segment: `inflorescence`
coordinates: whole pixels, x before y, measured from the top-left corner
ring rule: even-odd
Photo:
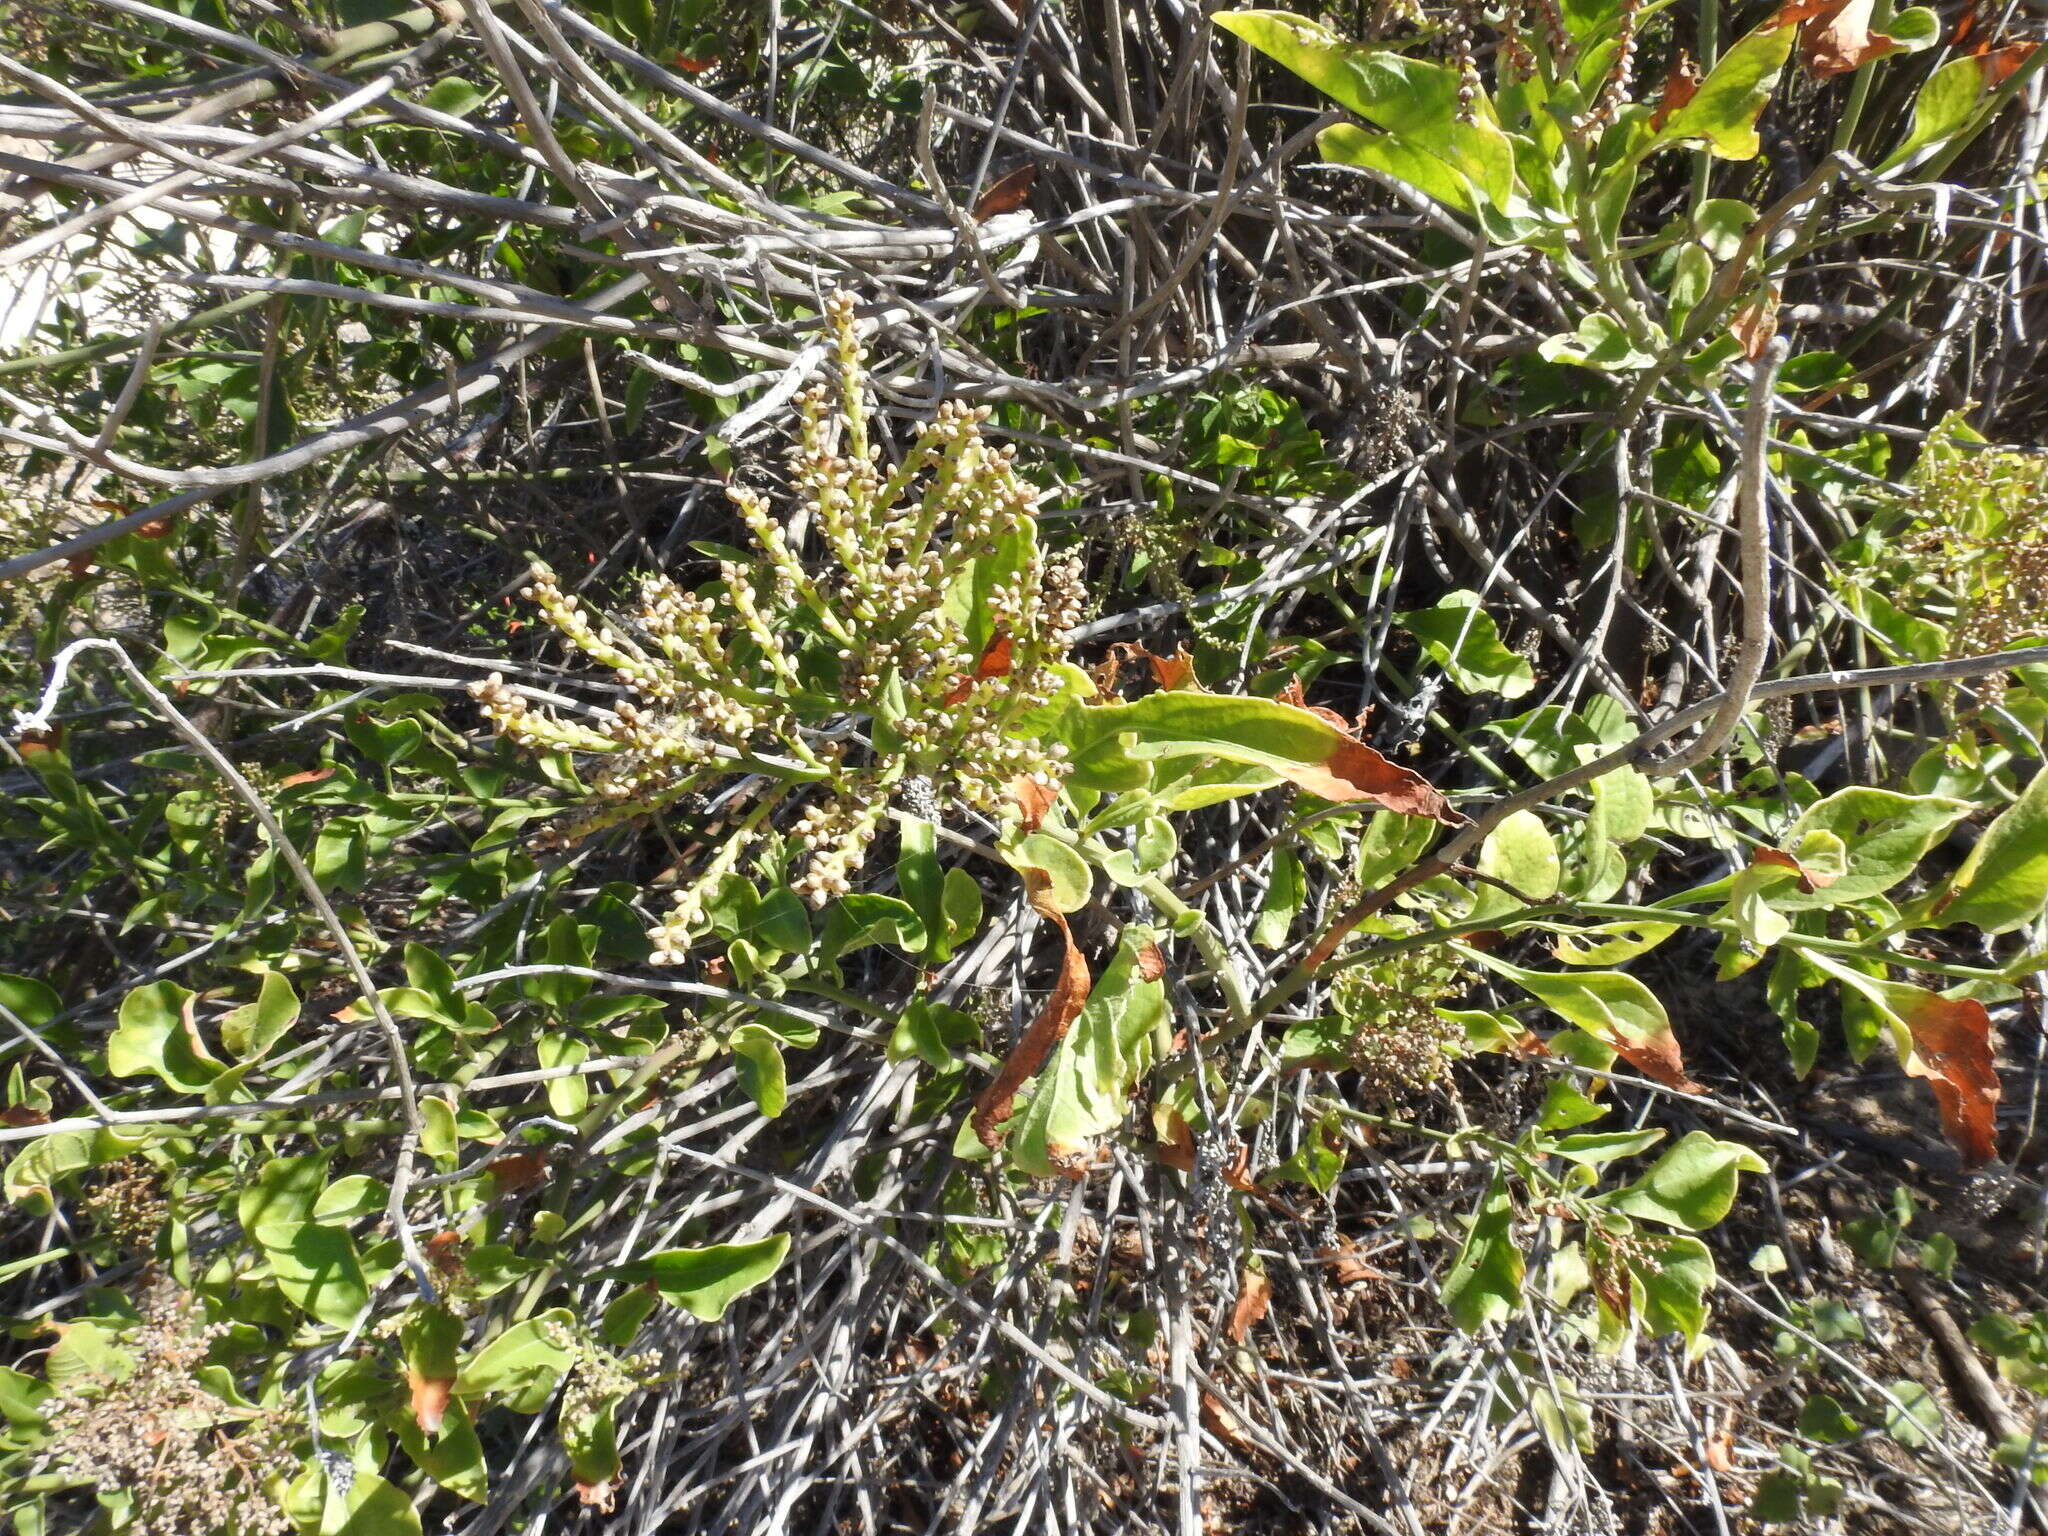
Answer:
[[[699,934],[717,886],[781,829],[801,867],[792,887],[815,906],[848,892],[896,798],[911,796],[993,811],[1020,776],[1055,784],[1066,772],[1060,747],[1043,748],[1015,730],[1018,720],[1056,695],[1059,662],[1085,600],[1077,561],[1045,559],[1036,544],[1035,491],[1016,471],[1012,449],[983,439],[987,410],[947,401],[892,468],[868,433],[870,399],[851,297],[837,294],[826,305],[838,379],[798,396],[800,430],[788,463],[797,505],[781,522],[758,492],[735,484],[726,493],[760,558],[720,562],[716,579],[689,590],[665,573],[643,576],[636,610],[621,619],[591,613],[541,564],[524,594],[571,645],[612,670],[631,696],[591,724],[573,723],[531,706],[495,674],[470,690],[499,731],[532,750],[597,755],[592,804],[553,835],[567,840],[667,809],[737,772],[769,781],[709,861],[676,893],[674,909],[652,932],[657,964],[678,961]]]

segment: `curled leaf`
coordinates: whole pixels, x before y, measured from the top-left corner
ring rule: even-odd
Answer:
[[[1162,689],[1179,689],[1193,685],[1195,681],[1193,657],[1182,643],[1171,656],[1164,657],[1145,653],[1155,682]]]
[[[1762,293],[1734,313],[1729,324],[1730,334],[1741,344],[1746,359],[1753,362],[1760,358],[1777,331],[1779,294],[1775,288],[1766,288]]]
[[[1689,1078],[1667,1014],[1661,1002],[1636,978],[1620,971],[1542,972],[1525,969],[1461,944],[1459,950],[1484,967],[1510,979],[1544,1005],[1608,1047],[1649,1078],[1683,1092],[1700,1092],[1700,1086]]]
[[[453,1376],[425,1376],[409,1369],[407,1373],[411,1409],[416,1422],[423,1433],[432,1435],[439,1434],[456,1383]]]
[[[1316,1249],[1316,1257],[1327,1265],[1330,1279],[1335,1284],[1346,1288],[1375,1280],[1384,1280],[1388,1277],[1361,1257],[1357,1244],[1348,1238],[1340,1238],[1335,1245],[1322,1247]]]
[[[1851,72],[1902,47],[1892,36],[1870,30],[1875,0],[1792,0],[1776,16],[1777,25],[1799,24],[1798,53],[1805,67],[1816,79]]]
[[[1018,808],[1023,828],[1026,833],[1037,831],[1058,797],[1057,789],[1029,775],[1019,775],[1009,784],[1009,796]]]
[[[1029,900],[1036,913],[1057,925],[1064,950],[1059,974],[1042,1010],[1014,1046],[995,1077],[977,1098],[971,1124],[982,1144],[992,1150],[1001,1142],[1000,1127],[1012,1116],[1017,1091],[1040,1072],[1088,998],[1093,983],[1086,961],[1075,943],[1065,916],[1050,900],[1051,877],[1039,869],[1023,870]]]
[[[1793,872],[1802,893],[1811,894],[1834,884],[1840,875],[1807,868],[1792,854],[1776,848],[1762,848],[1753,852],[1752,865],[1784,868]]]

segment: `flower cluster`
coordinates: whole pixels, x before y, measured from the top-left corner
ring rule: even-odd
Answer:
[[[559,1415],[565,1422],[585,1418],[659,1380],[664,1366],[659,1351],[643,1351],[627,1355],[617,1355],[601,1347],[587,1332],[568,1325],[550,1322],[542,1327],[551,1344],[573,1357],[567,1373]]]
[[[117,1247],[131,1254],[146,1255],[153,1250],[158,1232],[170,1211],[157,1170],[142,1158],[131,1157],[112,1164],[83,1202],[97,1233],[110,1239]]]
[[[133,1519],[127,1529],[144,1536],[185,1536],[225,1529],[260,1536],[285,1536],[293,1527],[271,1490],[296,1473],[298,1428],[290,1415],[273,1409],[239,1409],[206,1391],[193,1374],[227,1324],[202,1324],[194,1297],[160,1281],[140,1299],[141,1323],[120,1341],[135,1363],[132,1372],[116,1381],[88,1374],[72,1380],[43,1405],[52,1436],[45,1454],[68,1475],[87,1480],[104,1493],[125,1493],[132,1499]]]
[[[591,803],[553,834],[564,840],[660,812],[738,772],[770,784],[675,896],[675,908],[653,932],[656,962],[676,961],[700,933],[707,899],[747,854],[781,832],[800,865],[792,887],[816,906],[848,891],[894,802],[921,783],[937,801],[993,811],[1020,776],[1056,783],[1066,772],[1060,748],[1041,748],[1018,724],[1055,695],[1069,631],[1080,618],[1085,595],[1077,562],[1047,559],[1036,543],[1036,492],[1016,471],[1012,449],[985,440],[986,410],[948,401],[892,465],[869,435],[870,394],[850,296],[836,295],[825,309],[837,377],[798,396],[798,435],[788,463],[795,507],[779,522],[763,495],[737,483],[726,492],[755,558],[718,561],[716,577],[690,589],[666,573],[644,576],[630,616],[594,615],[543,566],[524,594],[568,644],[611,670],[630,697],[586,725],[531,706],[496,675],[471,690],[497,730],[534,751],[595,755]]]
[[[1347,1056],[1369,1098],[1398,1100],[1436,1085],[1447,1076],[1454,1046],[1461,1036],[1460,1028],[1437,1012],[1436,1006],[1459,988],[1460,970],[1438,953],[1420,950],[1398,953],[1372,966],[1353,966],[1336,971],[1331,988],[1331,1007],[1348,1029]]]

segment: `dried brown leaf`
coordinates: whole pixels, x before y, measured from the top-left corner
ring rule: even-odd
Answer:
[[[1974,999],[1953,999],[1915,989],[1910,998],[1900,998],[1895,1010],[1912,1035],[1913,1050],[1904,1063],[1908,1075],[1927,1079],[1936,1099],[1946,1136],[1973,1168],[1989,1162],[1997,1156],[1995,1111],[2002,1092],[1991,1042],[1991,1022],[1984,1004]]]
[[[1226,1327],[1227,1337],[1233,1342],[1242,1343],[1250,1331],[1268,1313],[1272,1294],[1271,1280],[1261,1271],[1246,1269],[1241,1273],[1239,1293]]]
[[[1027,202],[1034,187],[1037,171],[1036,162],[1028,162],[1007,173],[984,190],[974,205],[972,216],[977,224],[1020,208]]]

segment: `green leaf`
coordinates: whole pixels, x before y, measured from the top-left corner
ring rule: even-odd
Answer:
[[[439,1430],[431,1437],[422,1432],[410,1414],[400,1415],[392,1424],[409,1457],[435,1482],[457,1496],[478,1504],[486,1502],[489,1496],[489,1471],[481,1443],[467,1410],[458,1399],[447,1406]]]
[[[59,1132],[38,1138],[9,1162],[1,1186],[8,1201],[26,1203],[41,1213],[53,1203],[55,1182],[67,1174],[103,1166],[123,1159],[151,1140],[151,1128],[146,1125]]]
[[[972,655],[984,654],[994,637],[996,607],[993,600],[997,588],[1013,583],[1037,560],[1035,522],[1027,517],[997,541],[993,550],[969,562],[954,579],[947,591],[943,612],[959,629]],[[1074,687],[1092,692],[1083,672]]]
[[[961,1049],[973,1045],[980,1039],[980,1028],[969,1015],[921,996],[912,999],[898,1018],[886,1047],[886,1055],[891,1062],[916,1058],[941,1071],[956,1065]]]
[[[1804,1400],[1798,1418],[1798,1430],[1801,1435],[1826,1443],[1839,1443],[1852,1439],[1861,1432],[1861,1426],[1843,1407],[1840,1402],[1827,1393],[1815,1393]]]
[[[1505,1322],[1519,1309],[1526,1262],[1512,1239],[1513,1208],[1503,1176],[1497,1173],[1442,1286],[1442,1301],[1459,1328],[1475,1333],[1490,1322]]]
[[[569,1457],[572,1477],[581,1488],[608,1489],[622,1468],[616,1433],[616,1399],[607,1399],[594,1409],[564,1416],[558,1426],[563,1446]]]
[[[1404,813],[1442,818],[1447,815],[1441,796],[1418,775],[1385,762],[1346,731],[1316,713],[1271,698],[1164,689],[1132,702],[1070,707],[1061,720],[1061,737],[1076,760],[1120,761],[1137,766],[1152,760],[1206,756],[1267,768],[1312,793],[1336,802],[1369,800]]]
[[[435,950],[416,942],[408,941],[403,948],[403,964],[409,985],[432,999],[447,1014],[459,1018],[463,1008],[463,1001],[455,972],[449,962]]]
[[[289,979],[282,972],[266,969],[263,973],[257,1000],[229,1011],[220,1021],[219,1032],[223,1046],[239,1060],[259,1060],[277,1040],[296,1022],[300,1014],[300,1002]]]
[[[555,1308],[525,1322],[514,1325],[471,1354],[458,1371],[454,1391],[457,1398],[484,1398],[501,1402],[520,1414],[538,1413],[576,1356],[556,1341],[561,1330],[574,1327],[574,1316],[565,1308]]]
[[[1496,693],[1506,699],[1518,699],[1536,685],[1532,663],[1504,647],[1492,617],[1482,610],[1478,593],[1459,589],[1445,595],[1432,608],[1395,614],[1395,622],[1413,634],[1433,661],[1443,668],[1454,684],[1465,693]]]
[[[946,871],[941,904],[951,947],[958,949],[973,939],[980,928],[983,916],[983,899],[979,882],[967,869],[956,866]]]
[[[1755,125],[1792,50],[1798,28],[1767,23],[1741,38],[1718,60],[1692,98],[1669,117],[1656,143],[1704,138],[1714,157],[1733,160],[1752,160],[1761,150]]]
[[[853,893],[840,899],[827,910],[824,950],[830,960],[871,944],[891,944],[910,953],[921,953],[925,942],[924,928],[909,904],[897,898],[873,893]]]
[[[1924,51],[1939,42],[1942,28],[1939,14],[1929,7],[1915,6],[1898,12],[1885,26],[1885,32],[1902,52]]]
[[[1949,141],[1972,126],[1988,93],[1984,69],[1975,57],[1953,58],[1934,72],[1922,85],[1914,103],[1911,127],[1896,149],[1879,166],[1880,173],[1896,169],[1924,149]]]
[[[1539,904],[1556,895],[1562,880],[1562,868],[1556,844],[1544,823],[1533,811],[1521,810],[1508,815],[1493,829],[1482,846],[1477,861],[1478,871],[1513,888],[1514,896],[1491,885],[1479,887],[1482,907],[1498,902],[1501,912],[1519,906],[1522,896]]]
[[[543,1069],[557,1069],[578,1066],[590,1057],[590,1045],[586,1039],[559,1031],[542,1032],[535,1044],[536,1060]],[[545,1090],[551,1113],[566,1120],[582,1116],[589,1107],[590,1091],[588,1078],[580,1074],[570,1074],[546,1080]]]
[[[1498,126],[1492,102],[1480,92],[1469,113],[1461,109],[1461,77],[1455,68],[1403,55],[1388,48],[1350,42],[1307,18],[1283,11],[1249,10],[1217,13],[1212,20],[1402,142],[1445,163],[1465,179],[1481,199],[1505,213],[1514,190],[1513,146]]]
[[[114,1077],[157,1076],[170,1087],[186,1093],[199,1094],[225,1067],[211,1056],[185,1017],[196,994],[166,980],[135,988],[121,1002],[116,1029],[107,1041],[107,1072]]]
[[[1662,943],[1678,930],[1678,925],[1644,921],[1618,921],[1559,935],[1553,946],[1554,955],[1566,964],[1584,966],[1614,966],[1637,957]]]
[[[433,110],[458,118],[466,117],[487,100],[487,95],[461,76],[451,75],[440,80],[421,97],[422,104]]]
[[[1786,833],[1782,845],[1796,850],[1815,832],[1831,833],[1845,851],[1846,869],[1833,883],[1809,893],[1790,887],[1774,891],[1771,904],[1783,911],[1815,910],[1854,903],[1885,892],[1912,873],[1924,856],[1971,807],[1965,802],[1934,796],[1912,796],[1874,788],[1854,787],[1832,793],[1805,810]]]
[[[42,981],[10,973],[0,973],[0,1006],[4,1006],[26,1025],[33,1029],[49,1023],[62,1011],[60,997]]]
[[[1697,239],[1715,261],[1726,261],[1738,254],[1743,236],[1759,216],[1757,210],[1746,201],[1726,198],[1704,200],[1693,214],[1693,226]]]
[[[769,1280],[784,1261],[791,1241],[788,1234],[777,1234],[755,1242],[664,1250],[645,1261],[649,1276],[662,1296],[704,1322],[717,1322],[737,1297]]]
[[[350,720],[345,730],[352,744],[367,757],[384,767],[391,767],[409,758],[424,744],[425,733],[420,721],[409,716],[386,722],[381,722],[365,718]]]
[[[786,1069],[778,1038],[757,1024],[743,1024],[733,1031],[728,1043],[734,1054],[736,1072],[742,1088],[753,1101],[762,1115],[770,1119],[778,1118],[787,1104],[787,1082]]]
[[[1889,1384],[1890,1398],[1884,1403],[1883,1428],[1898,1444],[1908,1449],[1925,1448],[1939,1431],[1942,1418],[1939,1402],[1925,1386],[1910,1380],[1898,1380]]]
[[[368,1304],[371,1292],[352,1238],[344,1227],[315,1220],[319,1203],[326,1190],[327,1158],[318,1154],[269,1159],[237,1200],[237,1214],[245,1234],[265,1256],[283,1294],[313,1318],[338,1328],[351,1327]]]
[[[1436,156],[1389,134],[1373,132],[1354,124],[1342,123],[1321,131],[1317,145],[1323,158],[1333,164],[1349,165],[1379,172],[1405,184],[1456,213],[1477,220],[1480,209],[1464,176]]]
[[[1271,862],[1269,882],[1260,902],[1259,914],[1253,926],[1251,937],[1254,944],[1264,948],[1277,948],[1285,943],[1294,921],[1306,899],[1306,881],[1299,857],[1289,849],[1283,848],[1275,853]]]
[[[808,913],[801,898],[788,888],[777,888],[762,898],[755,907],[745,935],[764,945],[790,954],[803,954],[810,948],[812,935]]]
[[[1353,876],[1362,889],[1371,890],[1412,866],[1426,851],[1437,834],[1436,823],[1387,810],[1375,810],[1360,836]]]
[[[1537,350],[1544,360],[1555,363],[1567,363],[1604,372],[1631,372],[1653,367],[1658,360],[1654,354],[1639,347],[1620,323],[1604,312],[1595,310],[1584,317],[1574,332],[1547,337]]]
[[[1670,1148],[1636,1184],[1599,1198],[1601,1203],[1629,1215],[1696,1232],[1713,1226],[1726,1216],[1737,1196],[1740,1172],[1765,1173],[1768,1167],[1754,1151],[1737,1143],[1719,1141],[1703,1131],[1691,1132]]]
[[[926,955],[935,963],[943,963],[951,954],[952,946],[945,914],[945,892],[943,872],[936,856],[936,828],[924,818],[909,818],[900,823],[900,851],[896,867],[897,887],[918,917],[926,937]]]
[[[1804,1480],[1796,1473],[1781,1469],[1773,1469],[1760,1478],[1745,1512],[1752,1519],[1764,1524],[1789,1524],[1801,1519],[1804,1509]]]
[[[1546,1152],[1584,1166],[1597,1166],[1642,1152],[1662,1140],[1666,1133],[1659,1128],[1629,1131],[1579,1134],[1560,1138],[1541,1148]]]
[[[1988,934],[2002,934],[2022,926],[2039,916],[2048,900],[2048,770],[2037,771],[2021,797],[1990,824],[1950,881],[1945,894],[1934,903],[1933,910],[1943,924],[1970,923]]]
[[[1645,1233],[1638,1236],[1639,1248],[1630,1270],[1643,1286],[1642,1320],[1652,1334],[1678,1333],[1685,1338],[1689,1347],[1697,1348],[1707,1320],[1706,1296],[1718,1278],[1711,1254],[1703,1243],[1689,1236]]]
[[[358,1470],[345,1495],[337,1490],[332,1480],[325,1478],[326,1496],[317,1536],[420,1536],[422,1525],[409,1497],[403,1491],[377,1474]]]

